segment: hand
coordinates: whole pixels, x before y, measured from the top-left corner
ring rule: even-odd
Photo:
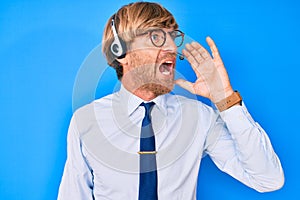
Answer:
[[[176,80],[175,83],[194,94],[209,98],[212,102],[216,103],[229,96],[233,93],[233,90],[230,83],[229,78],[217,48],[213,40],[209,37],[207,37],[206,40],[212,52],[212,57],[210,54],[205,48],[198,43],[194,42],[186,45],[186,49],[183,49],[182,53],[187,59],[191,65],[197,77],[196,83],[192,83],[186,80],[180,79]]]

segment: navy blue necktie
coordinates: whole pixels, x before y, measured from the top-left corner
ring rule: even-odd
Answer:
[[[139,196],[139,200],[158,200],[157,191],[157,178],[156,159],[155,140],[154,133],[152,127],[151,121],[150,112],[154,104],[153,101],[149,103],[143,103],[140,105],[145,107],[145,116],[142,123],[141,135],[140,144],[140,163]]]

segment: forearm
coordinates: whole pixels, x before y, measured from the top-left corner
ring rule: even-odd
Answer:
[[[264,130],[254,121],[244,106],[234,106],[231,108],[220,113],[221,116],[226,125],[227,130],[220,136],[220,140],[214,150],[217,153],[212,153],[212,156],[220,169],[226,172],[247,185],[261,192],[276,190],[283,186],[284,177],[280,161],[275,153],[268,137]],[[224,160],[219,158],[224,155]]]

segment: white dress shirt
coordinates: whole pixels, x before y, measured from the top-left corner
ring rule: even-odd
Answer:
[[[196,100],[177,95],[166,94],[159,96],[152,101],[156,103],[151,111],[152,125],[155,133],[157,156],[158,190],[158,198],[164,200],[196,200],[197,178],[201,159],[204,155],[208,154],[219,169],[225,172],[250,187],[261,192],[271,191],[281,188],[284,182],[283,171],[279,160],[273,149],[268,137],[263,129],[252,119],[245,106],[234,106],[220,113],[208,106]],[[77,110],[72,117],[68,133],[68,143],[67,158],[58,196],[58,200],[120,200],[127,199],[138,200],[139,178],[139,152],[141,126],[144,115],[144,109],[140,104],[144,101],[133,95],[122,86],[120,91],[97,100]]]

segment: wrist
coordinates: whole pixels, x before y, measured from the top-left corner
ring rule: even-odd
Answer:
[[[220,112],[221,112],[235,105],[241,105],[242,98],[238,91],[235,91],[233,92],[228,96],[221,100],[215,103],[216,106]]]
[[[211,98],[210,98],[213,103],[215,104],[227,98],[233,94],[234,92],[234,90],[230,87],[226,89],[223,89],[221,92],[217,93],[213,93],[215,94],[211,95]]]

